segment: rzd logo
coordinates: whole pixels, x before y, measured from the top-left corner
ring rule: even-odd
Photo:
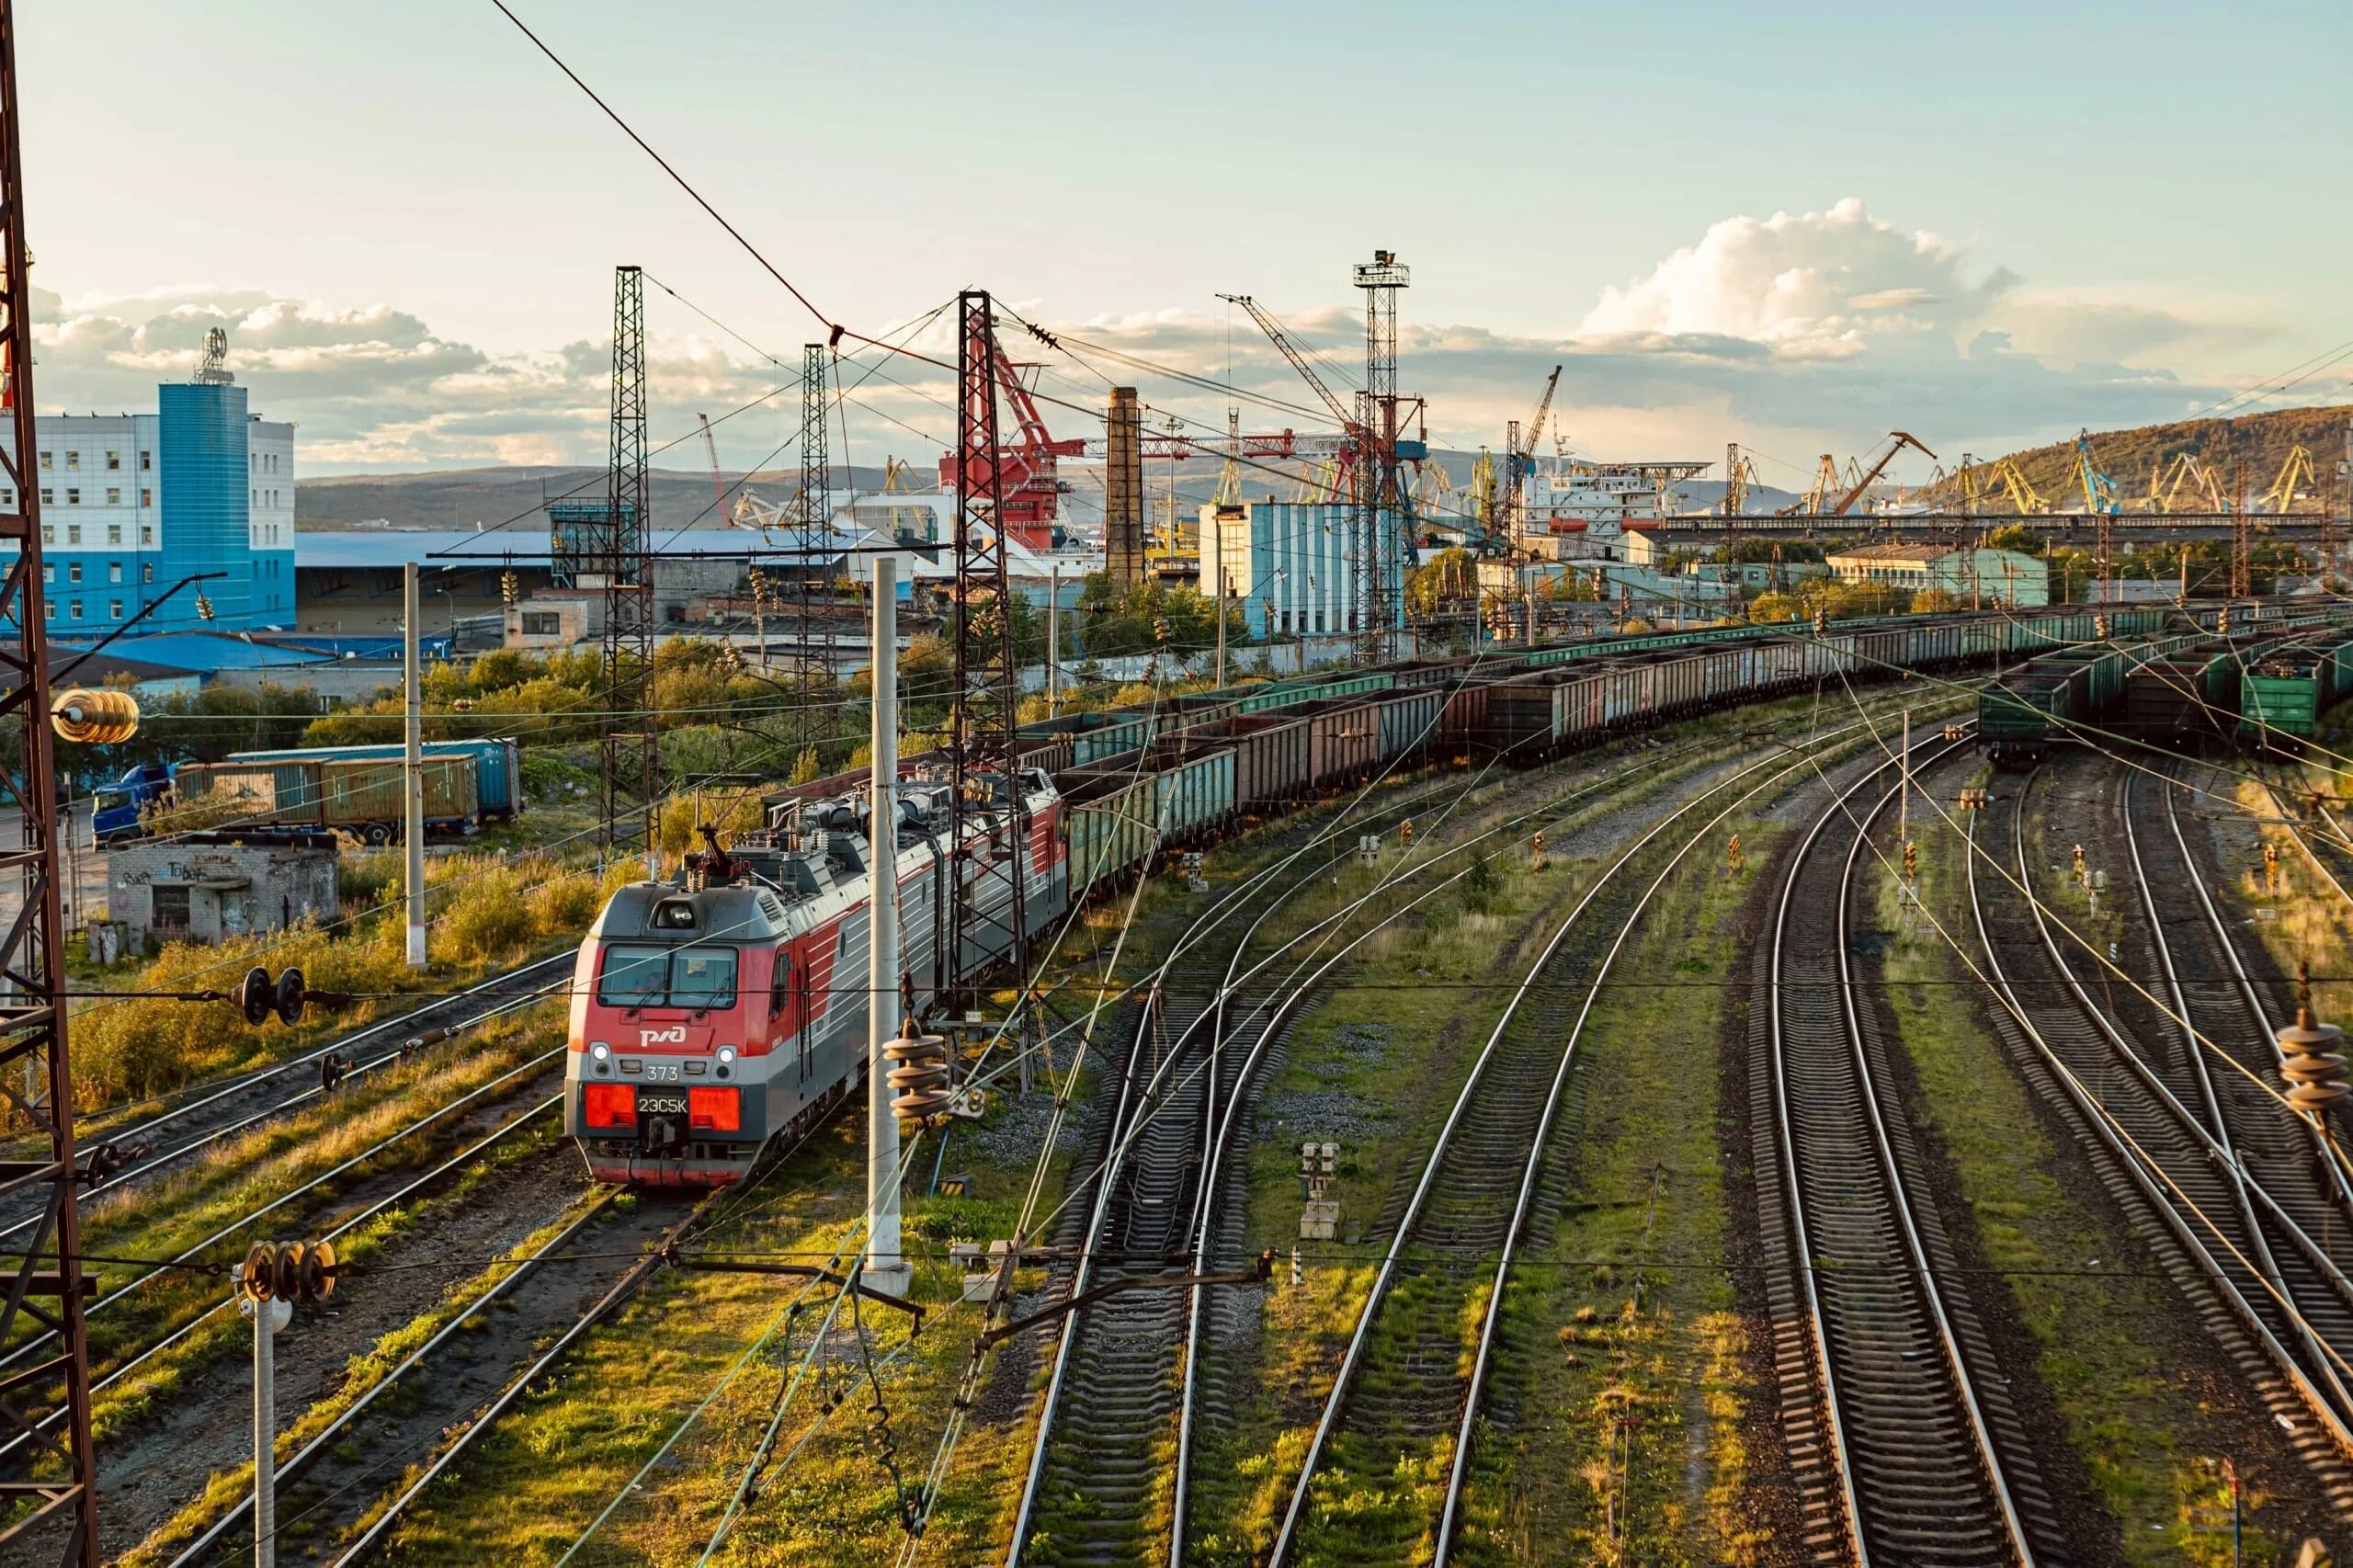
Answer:
[[[684,1044],[687,1040],[687,1028],[683,1024],[663,1030],[641,1029],[641,1046],[646,1046],[666,1043]]]

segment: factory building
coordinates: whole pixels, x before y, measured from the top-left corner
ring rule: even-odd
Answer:
[[[1840,581],[1882,584],[1908,594],[1938,589],[1951,594],[1962,605],[1980,603],[2037,608],[2049,602],[2047,564],[2021,551],[1921,543],[1889,543],[1859,546],[1826,556],[1831,574]]]
[[[1289,503],[1268,500],[1231,506],[1205,506],[1200,509],[1199,592],[1215,597],[1222,574],[1227,596],[1241,604],[1251,635],[1278,637],[1356,632],[1358,560],[1356,509],[1348,503]],[[1383,529],[1400,541],[1383,559],[1394,626],[1404,625],[1404,585],[1407,551],[1402,529]]]
[[[157,631],[199,627],[197,588],[213,609],[215,629],[257,630],[295,625],[295,492],[293,425],[260,419],[215,354],[191,383],[161,385],[155,414],[41,415],[35,420],[38,449],[29,471],[40,492],[46,610],[51,633],[61,641],[97,637],[123,624],[180,580],[199,572],[225,574],[176,595],[141,626]],[[0,482],[0,511],[17,512],[19,499]],[[13,428],[0,425],[0,443],[13,453]]]

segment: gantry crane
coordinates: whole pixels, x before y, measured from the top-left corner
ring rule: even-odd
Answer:
[[[2275,516],[2290,511],[2298,488],[2316,485],[2317,480],[2310,450],[2299,443],[2293,447],[2270,489],[2264,494],[2258,503]]]
[[[1726,480],[1722,501],[1722,514],[1727,517],[1742,516],[1746,505],[1748,487],[1760,483],[1751,458],[1741,451],[1736,443],[1727,443]]]

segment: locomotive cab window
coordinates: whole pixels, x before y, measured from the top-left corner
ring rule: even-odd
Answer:
[[[598,1001],[603,1006],[633,1009],[663,1006],[667,988],[669,949],[618,946],[608,949],[598,986]]]
[[[598,984],[598,1002],[604,1006],[634,1010],[654,1007],[698,1011],[732,1009],[736,1000],[738,955],[734,949],[712,947],[673,949],[622,945],[609,949]]]
[[[672,956],[669,979],[669,1006],[699,1010],[733,1008],[736,997],[738,956],[734,949],[692,948],[676,950]]]

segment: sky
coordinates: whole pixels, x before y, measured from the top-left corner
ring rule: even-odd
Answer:
[[[1056,435],[1097,435],[1107,384],[1137,383],[1155,419],[1222,432],[1226,399],[1166,371],[1241,384],[1245,429],[1330,427],[1313,394],[1219,293],[1249,293],[1324,353],[1341,392],[1362,373],[1362,308],[1349,267],[1384,247],[1413,268],[1401,305],[1401,387],[1425,396],[1434,444],[1495,445],[1561,363],[1556,426],[1570,449],[1595,456],[1720,458],[1728,440],[1752,448],[1766,483],[1800,488],[1818,451],[1866,452],[1893,427],[1910,430],[1946,459],[2204,410],[2353,401],[2353,358],[2260,399],[2246,390],[2353,343],[2353,213],[2336,192],[2353,139],[2353,10],[2337,0],[2193,4],[1554,4],[1095,6],[508,0],[513,8],[834,322],[884,337],[977,286],[1061,339],[1054,351],[1006,324],[1009,352],[1030,360]],[[725,467],[792,465],[800,347],[824,330],[486,0],[265,6],[250,0],[19,0],[19,57],[41,409],[147,408],[219,324],[256,410],[296,421],[306,473],[603,460],[614,263],[647,269],[653,435],[668,466],[698,466],[697,414],[711,416]],[[917,360],[847,354],[835,460],[931,462],[951,432],[947,381]],[[945,316],[904,340],[952,358]]]

